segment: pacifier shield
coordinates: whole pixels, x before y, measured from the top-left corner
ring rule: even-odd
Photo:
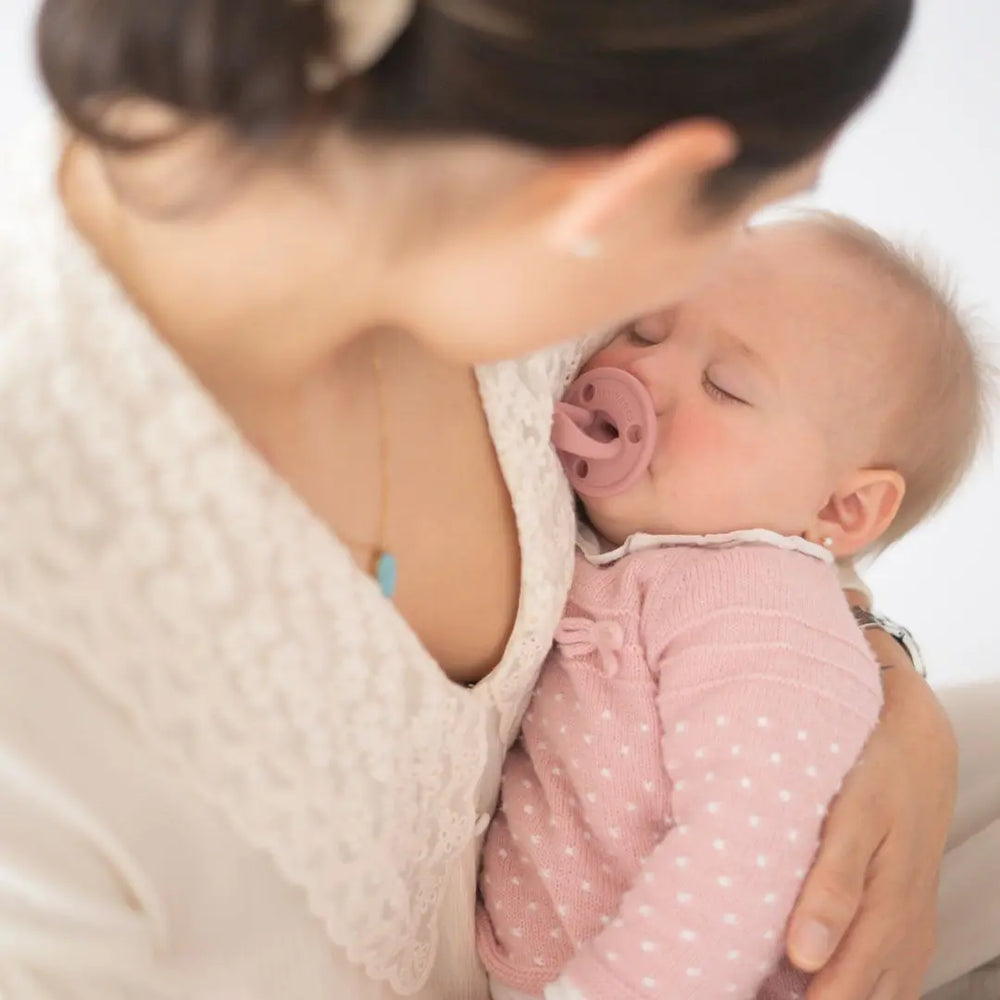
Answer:
[[[608,497],[624,492],[638,480],[648,468],[656,445],[656,415],[649,393],[640,381],[624,370],[615,368],[597,368],[584,373],[569,387],[562,403],[556,404],[553,424],[552,439],[574,491],[585,497]]]

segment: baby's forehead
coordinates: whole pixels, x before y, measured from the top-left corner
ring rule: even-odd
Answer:
[[[903,344],[904,312],[913,305],[909,296],[892,277],[891,271],[880,266],[873,250],[859,249],[824,223],[795,221],[752,228],[741,238],[727,265],[720,269],[715,293],[748,344],[784,375],[809,391],[815,404],[849,401],[861,406],[876,396]]]
[[[877,282],[876,271],[859,246],[828,223],[805,220],[793,220],[746,227],[737,243],[732,260],[734,266],[756,267],[760,276],[769,275],[773,279],[790,275],[800,281],[814,280],[825,273],[842,283],[845,275],[850,275],[858,285],[858,289]]]
[[[892,316],[905,298],[887,273],[821,224],[794,221],[749,229],[703,290],[703,308],[731,314],[731,321],[743,324],[745,336],[754,339],[758,348],[790,348],[804,354],[809,345],[821,346],[832,341],[841,351],[888,340]]]

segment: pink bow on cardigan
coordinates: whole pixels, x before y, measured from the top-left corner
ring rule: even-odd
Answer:
[[[623,646],[624,638],[622,628],[616,621],[602,620],[593,621],[585,618],[564,617],[556,629],[554,638],[568,656],[575,658],[582,657],[596,651],[600,659],[605,676],[612,677],[617,673],[619,666],[619,654]]]

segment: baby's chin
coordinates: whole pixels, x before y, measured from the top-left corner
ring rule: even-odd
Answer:
[[[609,498],[580,498],[588,520],[593,528],[602,538],[616,546],[623,544],[632,535],[639,532],[651,532],[650,525],[634,511],[633,506],[620,496]]]
[[[689,511],[675,508],[666,511],[663,504],[637,490],[619,496],[603,498],[579,498],[591,527],[607,542],[616,547],[625,543],[630,536],[640,533],[652,535],[696,535],[722,533],[746,527],[762,526],[755,523],[748,525],[738,518],[720,524],[706,523],[704,511]]]

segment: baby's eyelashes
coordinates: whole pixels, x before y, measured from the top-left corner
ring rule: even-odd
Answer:
[[[752,405],[749,401],[729,388],[722,385],[706,370],[702,377],[702,385],[708,395],[719,402],[738,404],[746,406]]]

